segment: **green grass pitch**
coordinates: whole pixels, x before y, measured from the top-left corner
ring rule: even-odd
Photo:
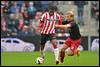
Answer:
[[[36,64],[35,62],[36,58],[40,56],[40,52],[1,52],[1,66],[99,66],[99,53],[95,52],[87,51],[82,51],[80,54],[80,56],[74,55],[76,56],[67,56],[66,54],[65,59],[64,61],[66,61],[62,64],[56,65],[55,62],[55,58],[53,52],[45,52],[45,60],[43,64]]]

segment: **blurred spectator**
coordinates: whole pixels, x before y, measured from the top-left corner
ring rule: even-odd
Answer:
[[[25,2],[22,4],[21,11],[24,21],[28,21],[28,17],[27,8],[27,6]]]
[[[6,19],[3,9],[1,7],[1,29],[2,31],[6,31],[7,30],[6,25]]]
[[[20,17],[20,11],[19,13],[20,10],[18,4],[17,6],[17,1],[14,1],[13,4],[10,9],[11,13],[12,13],[16,16],[15,17],[16,20],[17,22]]]
[[[19,11],[19,6],[18,6],[16,1],[14,1],[12,6],[10,7],[10,11],[11,13],[15,13]]]
[[[48,8],[50,4],[50,1],[40,1],[41,3],[41,7],[43,12],[48,11]]]
[[[59,1],[50,1],[50,5],[54,5],[55,6],[59,5]]]
[[[12,14],[14,13],[10,14],[10,23],[8,28],[10,29],[12,33],[17,33],[18,31],[18,23],[16,22],[14,14]]]
[[[24,26],[22,30],[22,31],[19,32],[19,36],[31,36],[33,34],[30,30],[29,26],[25,25]]]
[[[36,12],[36,8],[34,6],[34,2],[32,0],[30,3],[29,1],[28,10],[28,15],[29,19],[34,19],[35,17]]]
[[[11,36],[11,32],[7,30],[3,30],[1,26],[1,37],[4,36]]]
[[[2,13],[1,18],[1,36],[10,36],[10,32],[7,30],[7,26],[5,14],[4,15],[3,11],[1,7],[1,15]]]
[[[4,8],[3,7],[4,13],[6,13],[7,15],[10,14],[10,7],[8,2],[6,2]]]
[[[21,16],[22,16],[20,12],[18,11],[16,11],[15,15],[15,19],[18,23]]]
[[[7,30],[6,25],[6,18],[4,14],[2,14],[1,21],[1,29],[2,31],[6,31]],[[1,11],[2,11],[2,10],[1,9]]]
[[[61,4],[61,5],[65,5],[66,2],[64,1],[58,1],[58,5]],[[67,0],[67,2],[68,2],[68,1]]]
[[[35,20],[37,20],[37,21],[41,18],[42,14],[42,12],[36,12]]]
[[[1,18],[3,15],[3,9],[1,7]]]
[[[99,8],[99,6],[97,2],[96,1],[92,1],[91,4],[91,18],[95,18],[96,12]]]
[[[17,1],[17,5],[19,6],[19,12],[21,12],[21,8],[23,3],[25,2],[23,1]]]
[[[6,3],[6,1],[1,1],[1,8],[4,8]]]
[[[87,3],[84,1],[76,1],[73,3],[77,6],[78,18],[78,22],[80,25],[84,25],[83,12],[84,14],[84,5]]]
[[[10,16],[9,18],[10,14],[10,7],[8,2],[6,2],[5,7],[4,6],[3,10],[5,14],[7,25],[10,23]]]
[[[36,32],[35,33],[36,27],[36,23],[38,22],[34,22],[29,25],[30,31],[30,32],[34,33],[32,34],[33,36]]]
[[[96,12],[96,20],[99,24],[99,8]]]
[[[95,38],[97,39],[94,39],[91,46],[91,50],[94,51],[99,51],[99,38]]]
[[[34,7],[38,10],[36,11],[42,12],[42,10],[41,6],[42,6],[40,1],[34,1]]]
[[[20,18],[19,21],[17,29],[18,29],[18,34],[19,32],[20,30],[21,32],[21,30],[25,24],[24,25],[24,21],[23,18]]]
[[[96,24],[98,27],[97,31],[99,34],[99,10],[97,10],[96,15]]]
[[[92,1],[91,4],[91,18],[94,18],[96,21],[96,23],[95,23],[98,28],[99,26],[99,2],[97,1]],[[99,32],[99,27],[97,31]]]
[[[96,25],[98,25],[99,21],[99,4],[97,0],[95,3],[94,1],[94,8],[93,6],[94,10],[94,17],[96,20]]]
[[[15,2],[12,2],[12,4],[10,8],[11,13],[10,16],[10,20],[9,29],[11,29],[12,33],[13,33],[18,33],[18,28],[19,20],[20,16],[19,7],[17,4],[17,1],[13,1]],[[16,34],[14,34],[14,35],[15,35]]]

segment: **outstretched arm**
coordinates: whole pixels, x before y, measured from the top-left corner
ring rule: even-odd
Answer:
[[[55,27],[60,28],[70,28],[72,26],[70,24],[62,25],[60,25],[56,24]]]

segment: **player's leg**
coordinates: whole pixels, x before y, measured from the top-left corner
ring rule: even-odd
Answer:
[[[65,50],[69,47],[68,45],[64,43],[61,48],[60,55],[60,62],[63,63],[64,61],[65,54]]]
[[[59,64],[58,58],[59,56],[59,51],[56,41],[54,40],[52,34],[50,37],[50,40],[54,48],[54,52],[55,56],[56,64]]]
[[[51,42],[54,48],[54,52],[55,56],[56,64],[59,64],[58,58],[59,56],[59,50],[55,40],[51,40]]]
[[[70,54],[67,55],[69,56],[73,56],[76,52],[76,47],[73,43],[73,45],[71,44],[70,50]]]
[[[40,46],[41,57],[44,58],[44,51],[43,53],[44,47],[46,45],[42,44]]]
[[[76,48],[74,52],[75,55],[76,53],[78,57],[80,54],[80,49],[78,48],[81,43],[81,39],[78,39],[76,42]]]
[[[75,55],[76,53],[78,57],[80,54],[80,50],[81,49],[77,48],[74,53]]]
[[[44,50],[45,44],[47,40],[47,36],[45,35],[41,35],[41,43],[40,47],[41,57],[45,58],[44,57]]]
[[[65,55],[65,50],[69,47],[71,43],[70,38],[68,38],[64,41],[66,42],[62,45],[60,55],[60,59],[61,63],[63,63]]]
[[[71,46],[70,49],[70,54],[67,55],[69,56],[73,56],[77,54],[79,57],[80,50],[76,49],[79,48],[75,46]]]
[[[78,47],[80,44],[80,39],[76,40],[71,42],[71,47],[70,48],[71,52],[69,56],[72,56],[76,54],[79,55],[80,51],[78,48]]]

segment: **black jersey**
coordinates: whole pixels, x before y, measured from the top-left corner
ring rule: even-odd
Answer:
[[[66,21],[63,21],[64,26],[66,24],[71,24],[71,28],[70,26],[69,32],[70,36],[69,37],[74,40],[79,39],[81,36],[78,25],[77,25],[75,21],[71,21],[70,23]]]

